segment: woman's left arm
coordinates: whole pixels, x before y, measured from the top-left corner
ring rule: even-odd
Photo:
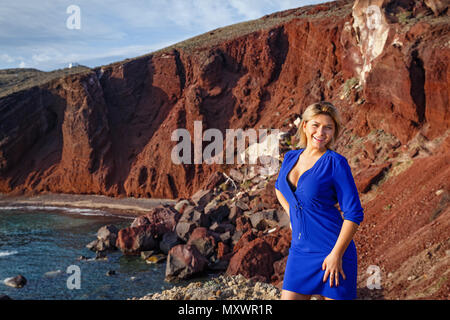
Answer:
[[[348,161],[344,157],[338,161],[334,162],[333,175],[334,186],[336,191],[336,195],[341,209],[343,213],[344,220],[337,240],[331,252],[325,259],[321,268],[325,271],[323,281],[324,283],[330,275],[330,287],[332,287],[334,281],[337,287],[339,284],[339,275],[340,273],[345,281],[346,277],[342,267],[342,258],[356,231],[364,216],[358,193]]]
[[[329,255],[325,259],[322,265],[322,270],[326,270],[323,279],[324,283],[330,275],[330,287],[332,287],[334,281],[336,286],[340,285],[339,284],[339,272],[345,281],[346,277],[342,267],[342,257],[344,253],[351,241],[359,225],[349,220],[344,220],[339,236],[334,247]]]

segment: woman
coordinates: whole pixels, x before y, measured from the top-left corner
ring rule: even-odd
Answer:
[[[352,239],[363,217],[363,211],[350,167],[345,157],[330,149],[339,134],[341,127],[338,112],[332,104],[327,102],[319,102],[311,105],[304,111],[298,132],[300,136],[300,149],[288,151],[285,155],[275,186],[277,198],[290,217],[292,233],[292,239],[285,271],[281,299],[310,299],[311,295],[317,294],[327,299],[356,299],[357,261],[356,247]],[[335,206],[338,201],[343,217]]]

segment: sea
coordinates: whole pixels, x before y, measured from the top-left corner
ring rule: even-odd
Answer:
[[[95,259],[96,253],[86,248],[87,244],[96,239],[96,234],[99,228],[108,224],[114,224],[118,229],[130,226],[132,221],[130,217],[111,214],[106,211],[94,209],[66,208],[47,206],[38,207],[34,206],[0,206],[0,295],[6,295],[13,299],[46,300],[123,300],[169,289],[176,285],[185,285],[185,282],[171,283],[164,281],[166,263],[148,264],[139,256],[125,256],[119,250],[106,253],[106,259]],[[13,288],[4,284],[4,280],[21,274],[28,280],[23,288]],[[88,259],[80,260],[81,255]]]

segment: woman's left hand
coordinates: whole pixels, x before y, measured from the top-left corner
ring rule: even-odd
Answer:
[[[325,259],[323,262],[322,266],[322,270],[326,270],[323,279],[324,283],[327,279],[329,275],[330,277],[330,287],[332,287],[334,281],[337,287],[339,284],[339,273],[340,273],[345,281],[346,277],[342,267],[342,256],[339,255],[332,251]]]

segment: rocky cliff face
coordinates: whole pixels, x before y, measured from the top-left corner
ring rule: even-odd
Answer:
[[[330,100],[340,109],[345,129],[334,149],[348,158],[360,191],[367,220],[359,234],[363,260],[362,268],[376,263],[382,266],[393,291],[386,296],[423,285],[430,290],[425,296],[448,294],[448,277],[449,165],[450,31],[448,1],[346,0],[279,12],[254,21],[216,30],[149,55],[100,67],[0,97],[0,191],[6,193],[40,193],[44,192],[89,193],[119,196],[166,198],[188,197],[203,186],[214,171],[228,172],[230,165],[174,164],[171,160],[171,151],[178,142],[169,139],[176,128],[186,128],[194,137],[194,120],[201,120],[203,129],[217,128],[225,135],[226,128],[277,128],[286,130],[310,103],[320,100]],[[427,277],[412,278],[417,269],[427,267],[420,255],[429,256],[439,262]]]

